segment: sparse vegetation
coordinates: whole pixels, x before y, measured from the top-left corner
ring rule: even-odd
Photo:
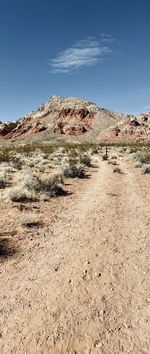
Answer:
[[[104,160],[108,160],[108,154],[107,156],[106,154],[102,156],[103,161]]]
[[[142,167],[142,163],[141,163],[137,161],[138,162],[135,162],[134,166],[137,168],[141,168]]]
[[[5,150],[0,151],[0,163],[3,162],[8,162],[10,158],[9,151],[6,150],[8,149],[3,149]]]
[[[123,173],[121,169],[119,167],[115,167],[114,169],[113,167],[113,172],[116,173],[122,174]]]
[[[41,192],[45,193],[50,196],[61,195],[63,194],[63,190],[60,184],[63,183],[63,178],[62,174],[57,174],[47,179],[38,179],[38,183],[37,184],[36,189],[40,194]]]
[[[6,190],[5,195],[6,199],[15,202],[21,202],[34,201],[36,200],[36,196],[34,192],[32,190],[32,192],[25,189],[21,189],[23,188],[19,186],[15,186]]]
[[[84,166],[90,166],[91,162],[91,158],[89,153],[85,152],[87,149],[86,145],[75,146],[69,145],[67,147],[49,146],[43,144],[38,146],[36,145],[29,145],[11,148],[3,149],[1,161],[1,164],[5,164],[4,167],[5,173],[0,173],[0,189],[4,188],[3,199],[9,200],[15,202],[32,201],[40,199],[44,196],[49,197],[60,195],[64,193],[62,186],[64,182],[64,178],[84,178],[85,176]],[[9,176],[9,182],[8,187],[6,181],[6,169]]]
[[[143,151],[145,152],[138,153],[136,157],[137,161],[141,163],[142,164],[150,164],[150,151]]]
[[[0,189],[7,187],[6,186],[6,173],[3,171],[1,171],[0,174]]]
[[[63,194],[63,188],[64,178],[85,178],[85,167],[91,166],[91,155],[94,153],[100,152],[103,160],[108,160],[108,154],[102,154],[102,148],[103,144],[95,144],[83,143],[75,144],[69,143],[61,145],[48,144],[42,144],[29,144],[17,146],[9,146],[1,148],[0,155],[0,165],[1,169],[0,176],[0,194],[1,200],[10,200],[15,202],[20,201],[29,201],[40,200],[44,196],[49,197]],[[141,149],[141,153],[139,146],[135,148],[138,150],[137,157],[137,163],[139,167],[143,164],[149,164],[150,153],[146,147]],[[111,146],[108,147],[110,155],[108,163],[113,165],[117,165],[116,158],[115,149],[111,150]],[[120,169],[116,167],[113,172],[121,173]]]
[[[116,165],[117,165],[117,161],[113,160],[111,160],[107,162],[109,163],[107,164]]]
[[[87,154],[83,153],[85,154],[81,154],[79,160],[79,162],[83,165],[90,167],[91,165],[91,157],[86,153]]]
[[[30,213],[23,213],[23,215],[21,215],[20,222],[22,226],[27,227],[31,227],[40,226],[42,225],[42,221],[41,220],[36,214]]]
[[[64,177],[69,178],[74,178],[78,177],[79,178],[83,178],[85,177],[85,173],[83,167],[79,165],[80,166],[78,166],[74,164],[69,164],[71,165],[66,166],[63,171],[64,175]]]
[[[150,165],[144,165],[142,168],[142,173],[145,174],[150,174]]]

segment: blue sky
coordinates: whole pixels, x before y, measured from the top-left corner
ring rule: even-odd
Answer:
[[[141,112],[150,109],[150,1],[126,0],[89,0],[0,0],[0,121],[13,120],[34,109],[53,95],[74,96],[88,99],[102,106],[123,112]]]

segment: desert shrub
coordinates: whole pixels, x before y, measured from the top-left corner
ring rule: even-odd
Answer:
[[[114,160],[110,161],[112,160],[108,161],[108,164],[114,165],[118,165],[117,161]]]
[[[116,173],[122,174],[122,170],[118,167],[114,167],[116,168],[113,168],[113,172]]]
[[[41,226],[42,225],[42,221],[41,220],[36,214],[30,213],[26,214],[28,213],[23,213],[23,215],[21,215],[20,221],[22,226],[27,227]]]
[[[3,171],[1,171],[0,174],[0,189],[7,187],[6,186],[6,173]]]
[[[38,184],[38,179],[37,177],[33,175],[32,170],[28,170],[26,171],[22,171],[21,173],[17,173],[15,177],[15,184],[17,185],[19,184],[22,188],[23,189],[36,190],[36,188]]]
[[[8,150],[6,148],[5,150],[1,150],[0,153],[0,162],[8,162],[10,159],[10,155]]]
[[[77,177],[80,178],[84,178],[85,176],[85,175],[84,171],[83,166],[80,165],[78,159],[69,158],[68,160],[67,158],[67,164],[64,168],[63,171],[64,177],[69,178],[73,178]]]
[[[73,165],[77,165],[78,163],[78,158],[73,158],[69,156],[67,159],[67,161],[68,165],[73,166]]]
[[[21,169],[23,165],[23,162],[19,156],[16,156],[14,155],[10,157],[10,160],[14,168],[18,170],[22,170]]]
[[[108,160],[108,154],[107,156],[106,154],[102,156],[103,161],[104,160]]]
[[[92,154],[98,154],[99,152],[99,148],[96,146],[92,148],[91,151]]]
[[[39,166],[39,168],[38,168],[40,173],[44,173],[45,169],[45,167],[43,166]]]
[[[129,148],[127,151],[128,154],[131,154],[136,153],[137,149],[137,147],[131,147],[133,148]]]
[[[78,155],[78,153],[76,149],[75,148],[71,148],[69,151],[69,157],[72,158],[76,158]]]
[[[141,168],[142,167],[142,163],[141,163],[137,161],[138,162],[135,162],[134,166],[137,168]]]
[[[150,151],[144,151],[146,152],[142,152],[138,154],[137,155],[136,157],[139,162],[143,164],[149,164],[150,162]]]
[[[40,179],[39,177],[38,182],[36,188],[37,192],[49,194],[47,195],[51,196],[59,195],[63,194],[63,191],[61,186],[60,185],[62,182],[63,184],[63,175],[61,174],[57,174],[55,175],[54,175],[49,178],[45,179]]]
[[[47,159],[43,159],[41,162],[41,164],[45,166],[45,165],[49,165],[50,163],[51,162]]]
[[[28,164],[29,167],[31,168],[35,167],[35,162],[33,161],[29,161]]]
[[[32,192],[22,188],[21,186],[15,186],[17,187],[12,187],[6,190],[5,194],[5,198],[11,201],[15,202],[19,202],[34,201],[37,199],[35,195],[36,194]]]
[[[142,167],[142,173],[145,174],[150,174],[150,165],[146,165]]]
[[[116,155],[112,155],[110,158],[114,160],[115,159],[117,159],[117,156]]]
[[[80,166],[74,165],[69,165],[65,167],[63,171],[64,175],[64,177],[69,178],[74,178],[78,177],[79,178],[83,178],[85,177],[85,173],[83,167],[79,165]]]
[[[79,162],[83,165],[90,167],[91,165],[91,157],[87,154],[81,154],[79,160]]]

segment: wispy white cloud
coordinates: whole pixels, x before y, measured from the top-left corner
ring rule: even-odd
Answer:
[[[103,33],[102,32],[100,38],[101,36],[101,43],[103,43],[107,44],[107,45],[112,43],[116,41],[115,40],[112,36],[111,34]]]
[[[110,36],[112,35],[102,34],[100,38],[100,40],[98,40],[92,37],[89,37],[83,40],[81,40],[77,42],[69,48],[68,48],[61,52],[53,59],[48,62],[48,64],[51,68],[51,73],[70,73],[81,68],[94,66],[97,62],[105,60],[112,52],[112,50],[110,44],[113,40],[114,39]]]

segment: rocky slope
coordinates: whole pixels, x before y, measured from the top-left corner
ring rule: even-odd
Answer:
[[[37,109],[37,110],[30,113],[16,121],[4,123],[0,124],[0,136],[4,139],[15,139],[21,137],[32,136],[36,133],[45,132],[45,135],[48,139],[52,136],[69,135],[77,137],[95,138],[101,132],[108,127],[116,124],[122,117],[121,115],[97,106],[97,105],[88,101],[82,100],[77,98],[69,97],[65,97],[51,96],[49,100]],[[44,137],[44,134],[39,136]]]
[[[0,135],[1,141],[6,139],[7,141],[24,140],[28,142],[33,141],[49,141],[53,139],[55,141],[59,140],[64,141],[70,139],[73,141],[114,141],[148,141],[150,138],[150,113],[142,114],[138,116],[121,114],[102,108],[91,102],[72,97],[65,97],[53,96],[48,99],[48,101],[40,106],[37,110],[30,113],[16,121],[12,122],[2,123],[0,121]]]
[[[98,138],[98,140],[109,141],[146,141],[150,141],[150,113],[145,113],[137,116],[131,115],[127,115],[119,122],[113,127],[109,127],[106,131],[101,133]]]

